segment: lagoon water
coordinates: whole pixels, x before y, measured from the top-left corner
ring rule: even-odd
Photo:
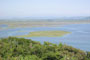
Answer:
[[[30,37],[26,39],[31,39],[35,41],[38,41],[42,43],[45,41],[46,41],[57,44],[61,43],[66,44],[72,46],[76,48],[78,48],[85,51],[90,51],[90,24],[72,24],[70,25],[63,26],[61,27],[62,26],[58,27],[60,26],[56,27],[35,27],[29,28],[31,27],[23,28],[11,28],[7,29],[8,25],[7,28],[6,25],[0,25],[0,27],[4,27],[5,27],[4,29],[2,28],[0,31],[0,38],[11,36],[24,35],[30,33],[28,32],[37,31],[45,31],[60,30],[67,31],[72,32],[72,33],[65,35],[62,37]]]

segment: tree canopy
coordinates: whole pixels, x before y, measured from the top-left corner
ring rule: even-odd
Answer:
[[[85,52],[81,50],[74,48],[70,46],[68,46],[64,44],[60,43],[59,45],[53,44],[54,43],[44,42],[42,45],[41,43],[36,41],[32,41],[31,39],[18,38],[14,37],[10,37],[6,38],[1,38],[0,41],[0,60],[90,60],[90,52]]]

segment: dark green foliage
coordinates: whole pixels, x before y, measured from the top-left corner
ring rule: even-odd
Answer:
[[[19,38],[13,37],[7,37],[9,38],[0,39],[0,60],[90,60],[90,52],[85,52],[81,50],[74,48],[70,46],[64,45],[60,43],[59,45],[53,44],[48,42],[44,42],[44,44],[40,44],[39,42],[33,41],[30,39]]]
[[[87,52],[87,58],[90,59],[90,52]]]

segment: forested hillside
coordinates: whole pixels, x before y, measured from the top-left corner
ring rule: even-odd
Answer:
[[[46,42],[43,43],[45,44],[38,43],[40,42],[33,41],[30,39],[19,38],[13,37],[7,37],[9,38],[4,38],[0,39],[0,60],[90,60],[90,52],[85,52],[81,50],[74,48],[70,46],[68,46],[64,44],[61,43],[58,45],[52,43]]]

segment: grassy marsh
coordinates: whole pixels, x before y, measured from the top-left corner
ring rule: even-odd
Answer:
[[[63,31],[38,31],[34,32],[30,32],[28,35],[22,35],[17,37],[42,37],[40,36],[49,37],[60,37],[64,35],[69,34],[71,32]]]

